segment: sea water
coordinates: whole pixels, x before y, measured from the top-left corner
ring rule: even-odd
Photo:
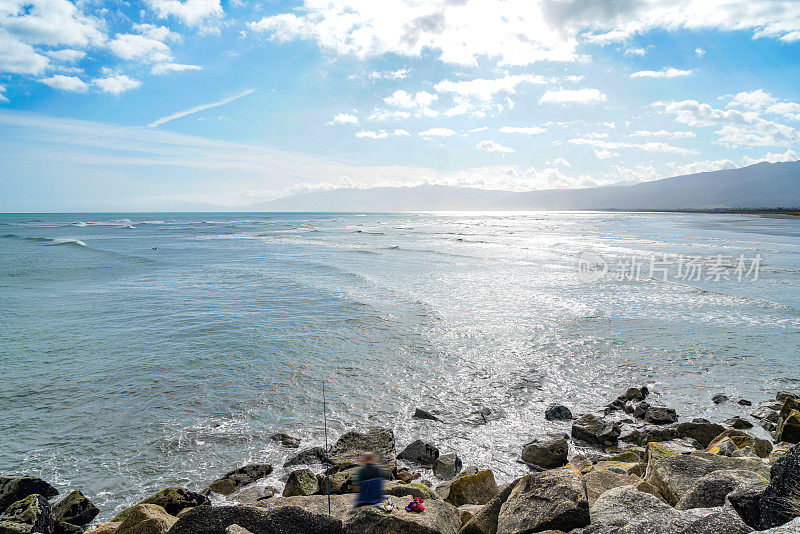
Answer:
[[[635,213],[541,213],[274,214],[232,213],[0,215],[0,473],[40,475],[63,492],[80,488],[102,509],[101,520],[165,486],[181,485],[197,490],[236,465],[255,460],[280,466],[288,453],[268,437],[278,431],[302,437],[304,447],[323,443],[322,382],[326,384],[330,439],[347,430],[381,426],[393,428],[399,449],[418,437],[458,454],[465,464],[492,468],[501,482],[527,472],[518,461],[522,444],[547,433],[569,431],[568,423],[545,422],[542,411],[551,402],[564,403],[576,413],[595,411],[628,387],[649,384],[657,401],[676,408],[680,416],[719,420],[748,411],[734,402],[716,406],[709,399],[717,392],[758,402],[800,385],[800,220],[746,215]],[[439,412],[442,423],[411,419],[416,406]],[[588,257],[603,267],[588,277],[578,266]],[[268,482],[279,487],[286,472],[279,468]]]

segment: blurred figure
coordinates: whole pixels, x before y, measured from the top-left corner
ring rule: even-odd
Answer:
[[[355,503],[355,507],[382,503],[385,498],[383,493],[384,479],[388,478],[388,473],[381,465],[377,464],[377,458],[375,454],[371,452],[367,452],[362,457],[362,467],[357,473],[354,485],[358,490],[358,496]]]

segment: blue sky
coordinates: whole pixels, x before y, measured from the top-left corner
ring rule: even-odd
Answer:
[[[593,186],[741,166],[760,161],[796,160],[800,151],[800,2],[729,0],[626,1],[601,3],[572,0],[454,0],[426,1],[309,0],[302,2],[191,0],[147,0],[135,3],[95,0],[0,0],[0,211],[237,209],[292,193],[347,187],[433,183],[514,190]]]

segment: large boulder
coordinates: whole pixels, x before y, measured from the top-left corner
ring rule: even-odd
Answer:
[[[431,444],[426,443],[421,440],[417,439],[406,447],[397,457],[399,459],[427,466],[433,466],[436,460],[439,456],[439,452],[438,448]]]
[[[348,432],[342,435],[333,446],[329,456],[331,463],[337,466],[355,466],[359,464],[364,453],[371,452],[377,455],[378,461],[391,471],[396,470],[396,458],[394,436],[391,429],[373,428],[364,433]]]
[[[460,526],[460,518],[456,509],[450,505],[440,500],[433,500],[424,502],[425,508],[423,513],[406,512],[403,506],[395,506],[391,512],[387,513],[374,506],[365,506],[357,508],[344,520],[343,532],[347,534],[458,534]]]
[[[769,476],[768,465],[758,458],[731,458],[697,451],[687,455],[685,454],[664,457],[652,460],[648,467],[647,481],[657,488],[662,496],[673,506],[677,504],[683,496],[689,492],[696,481],[711,472],[723,469],[741,469],[755,472],[765,478]]]
[[[268,476],[272,473],[273,469],[271,464],[254,463],[238,468],[227,473],[221,478],[216,480],[210,484],[206,491],[213,492],[222,495],[228,495],[245,486]]]
[[[312,447],[307,449],[302,450],[298,453],[290,457],[284,462],[283,467],[289,467],[299,465],[313,465],[324,464],[325,462],[326,450],[322,447]]]
[[[753,528],[759,528],[760,524],[760,501],[769,484],[766,480],[765,481],[751,482],[740,485],[727,495],[726,500],[738,514],[747,525]]]
[[[58,495],[58,491],[45,481],[39,478],[31,476],[0,476],[0,514],[13,503],[23,499],[28,496],[37,494],[49,498]]]
[[[710,508],[698,508],[687,510],[682,512],[681,521],[680,534],[748,534],[753,530],[745,524],[735,511],[727,507],[714,507]]]
[[[717,455],[721,450],[720,445],[727,439],[731,441],[740,449],[747,447],[751,447],[760,458],[767,458],[772,450],[772,445],[768,440],[756,437],[746,432],[736,429],[727,429],[712,440],[707,447],[706,451]]]
[[[754,534],[800,534],[800,518],[797,518],[781,526],[772,528],[766,530],[762,530],[751,533]]]
[[[200,506],[191,510],[179,519],[170,529],[169,534],[225,534],[228,527],[235,524],[256,534],[286,534],[293,533],[314,534],[342,534],[342,522],[340,518],[327,516],[327,506],[324,511],[316,512],[291,505],[267,510],[249,506]],[[308,499],[311,497],[293,497],[292,499]]]
[[[592,507],[599,497],[608,490],[618,487],[633,485],[638,490],[658,496],[658,492],[651,484],[633,475],[619,473],[606,469],[597,469],[589,472],[583,475],[589,506]]]
[[[676,509],[685,510],[696,508],[709,508],[725,505],[727,495],[741,485],[752,482],[767,482],[763,477],[751,471],[721,469],[705,475],[696,481],[687,493],[683,495],[676,505]]]
[[[545,413],[545,417],[547,421],[563,420],[561,421],[571,420],[573,416],[569,408],[565,406],[557,404],[551,404],[546,408]]]
[[[62,500],[52,507],[52,515],[56,521],[61,521],[75,525],[85,525],[89,523],[99,514],[100,510],[79,490],[75,490],[68,495]]]
[[[633,424],[627,423],[620,426],[620,431],[619,440],[621,441],[634,443],[639,446],[645,447],[648,443],[668,441],[678,438],[678,433],[675,426],[664,426],[638,422]]]
[[[498,494],[498,488],[492,471],[487,469],[479,472],[473,475],[467,475],[457,478],[450,483],[449,493],[447,495],[446,501],[457,507],[466,504],[485,504]]]
[[[299,508],[316,515],[324,516],[328,516],[328,497],[325,495],[314,495],[310,496],[278,497],[273,498],[256,503],[256,507],[263,512],[273,511],[289,507]],[[341,521],[345,520],[348,514],[353,507],[355,502],[355,497],[352,495],[330,495],[330,504],[331,516]]]
[[[441,480],[449,480],[456,476],[461,470],[463,465],[461,460],[456,453],[448,453],[437,458],[433,466],[433,472],[436,477]]]
[[[777,428],[776,439],[779,441],[783,441],[791,443],[800,443],[800,410],[796,409],[792,409],[784,415],[780,416]],[[783,409],[781,413],[783,415]]]
[[[524,445],[522,451],[522,460],[527,463],[547,469],[561,467],[567,464],[568,458],[569,446],[567,440],[563,438],[557,439],[550,439],[542,441],[536,440],[530,442]]]
[[[189,490],[181,487],[170,487],[153,494],[137,504],[152,504],[160,506],[165,509],[168,514],[175,516],[183,509],[203,505],[207,505],[211,504],[207,496]],[[133,507],[131,507],[122,511],[115,516],[113,522],[120,522],[124,520]]]
[[[549,529],[567,531],[588,525],[590,521],[589,508],[585,487],[580,474],[573,466],[567,466],[562,468],[530,474],[519,480],[506,501],[501,507],[498,517],[497,534],[521,534],[544,531]]]
[[[86,530],[85,534],[115,534],[117,529],[122,522],[105,522],[107,523],[102,523],[95,528],[87,531]]]
[[[7,534],[55,534],[55,524],[51,512],[51,508],[48,502],[41,494],[31,494],[9,505],[0,517],[0,533]]]
[[[131,508],[125,518],[117,529],[116,534],[166,534],[178,519],[167,513],[163,507],[153,504],[140,504]]]
[[[430,420],[435,421],[441,421],[438,417],[431,412],[427,410],[419,408],[416,408],[414,413],[412,417],[418,419]]]
[[[582,416],[573,423],[572,428],[572,437],[574,438],[599,447],[611,446],[616,444],[621,432],[620,427],[618,423],[609,422],[601,418],[591,414],[587,414]]]
[[[712,440],[725,431],[725,427],[719,424],[702,422],[685,422],[677,425],[676,429],[679,437],[684,438],[691,438],[697,440],[705,449],[710,444]]]
[[[302,496],[314,495],[320,489],[316,475],[309,469],[294,470],[290,473],[284,488],[283,497]]]
[[[760,527],[765,529],[779,526],[800,515],[800,507],[798,503],[800,499],[800,445],[795,445],[775,462],[771,469],[770,482],[760,501],[761,518]]]
[[[281,443],[281,447],[298,449],[301,442],[301,439],[284,433],[275,433],[270,436],[270,440]]]
[[[644,415],[645,422],[646,421],[653,424],[664,425],[677,422],[678,417],[675,410],[672,408],[657,406],[649,406]]]
[[[384,489],[384,494],[387,495],[400,497],[407,496],[411,498],[418,497],[426,501],[432,499],[438,498],[432,490],[423,484],[409,484],[396,481],[391,481],[386,483]]]
[[[497,495],[473,515],[461,529],[460,534],[497,534],[498,518],[502,506],[507,500],[516,485],[517,481],[503,486],[499,491]]]

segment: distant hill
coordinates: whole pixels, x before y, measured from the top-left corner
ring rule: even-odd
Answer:
[[[255,211],[381,211],[493,210],[630,209],[661,210],[763,208],[800,208],[800,161],[781,163],[761,163],[737,169],[708,172],[674,177],[631,185],[618,185],[580,189],[558,189],[516,192],[447,186],[425,185],[413,187],[385,187],[365,189],[342,189],[333,191],[299,194],[248,207]]]

